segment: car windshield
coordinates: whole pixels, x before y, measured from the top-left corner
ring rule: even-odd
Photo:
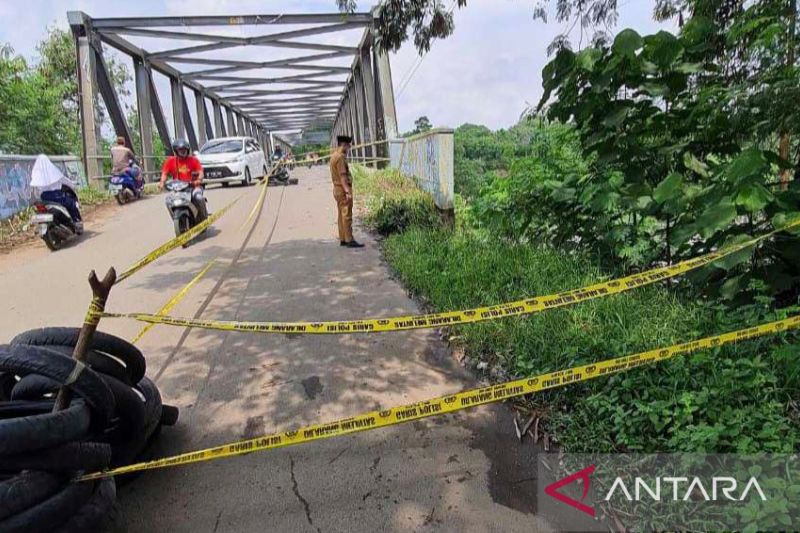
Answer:
[[[234,153],[240,152],[243,148],[243,140],[220,140],[210,142],[203,146],[200,151],[201,154],[211,154]]]

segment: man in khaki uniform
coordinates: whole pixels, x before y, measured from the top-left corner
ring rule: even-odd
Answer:
[[[340,242],[340,246],[352,248],[360,248],[364,245],[354,240],[352,232],[352,210],[353,206],[352,179],[346,157],[352,141],[350,136],[337,136],[338,147],[333,153],[330,160],[330,166],[334,197],[337,203],[338,215],[337,219]]]

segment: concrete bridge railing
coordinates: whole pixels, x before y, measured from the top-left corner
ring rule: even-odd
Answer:
[[[389,141],[389,149],[390,167],[399,169],[404,175],[414,178],[420,188],[428,192],[433,196],[436,206],[445,213],[452,213],[454,206],[454,130],[447,128],[437,128],[427,132],[405,138],[397,138]]]

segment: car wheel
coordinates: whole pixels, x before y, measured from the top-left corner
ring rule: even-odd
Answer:
[[[252,180],[251,174],[249,168],[245,166],[244,176],[244,180],[242,181],[242,185],[244,186],[248,186],[251,184]]]
[[[229,186],[229,182],[222,182],[222,186],[225,188],[227,188]]]

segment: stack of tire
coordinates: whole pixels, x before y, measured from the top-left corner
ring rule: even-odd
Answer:
[[[110,478],[94,481],[74,481],[81,474],[111,468],[143,459],[148,446],[158,434],[162,425],[174,425],[178,416],[177,408],[163,405],[158,389],[145,375],[145,359],[138,349],[123,339],[99,332],[95,333],[83,364],[71,358],[80,329],[58,327],[27,331],[14,338],[9,345],[0,346],[0,532],[92,532],[112,529],[117,524],[116,483],[125,480]],[[70,390],[72,398],[69,408],[53,413],[56,393],[63,385]]]

